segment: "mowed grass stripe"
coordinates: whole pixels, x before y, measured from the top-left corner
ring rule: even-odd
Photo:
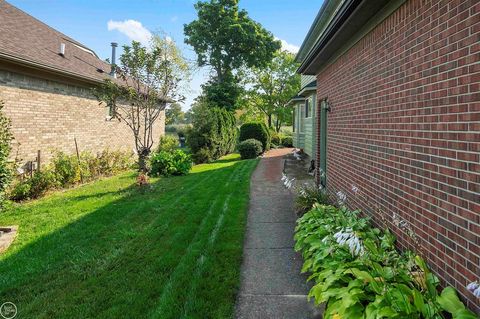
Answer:
[[[206,235],[215,229],[211,227],[213,225],[211,221],[216,217],[221,210],[220,208],[214,211],[216,202],[223,204],[223,211],[225,211],[225,204],[226,202],[224,193],[219,188],[228,193],[227,185],[239,175],[243,173],[248,166],[249,162],[244,162],[235,169],[232,172],[224,185],[219,185],[211,200],[213,201],[207,213],[191,242],[186,252],[170,277],[158,301],[158,306],[154,310],[149,317],[152,318],[168,318],[168,312],[174,310],[170,307],[172,302],[176,302],[176,298],[172,292],[175,284],[177,287],[177,292],[179,286],[183,286],[184,284],[181,277],[185,276],[185,272],[191,270],[194,265],[194,261],[201,252],[203,247],[206,243]],[[202,240],[198,240],[201,234],[204,236]]]
[[[9,213],[8,220],[35,221],[34,226],[24,228],[27,232],[37,228],[45,233],[47,237],[20,246],[16,252],[0,260],[0,278],[4,275],[16,279],[8,280],[10,287],[0,286],[0,299],[11,298],[18,301],[20,317],[51,318],[99,318],[144,317],[158,305],[158,300],[185,252],[194,257],[192,268],[185,272],[192,274],[195,270],[195,264],[204,249],[209,233],[217,219],[213,215],[203,223],[208,226],[202,232],[198,229],[205,218],[205,213],[212,206],[215,213],[221,210],[221,201],[212,205],[212,199],[216,197],[224,199],[227,194],[224,185],[231,184],[233,188],[247,170],[249,174],[241,184],[248,185],[249,175],[256,161],[239,161],[231,157],[225,161],[194,167],[194,173],[187,176],[164,179],[154,182],[152,190],[143,194],[133,190],[122,190],[135,180],[132,175],[129,180],[112,179],[100,182],[57,195],[55,200],[47,199],[27,204],[38,215],[30,216],[21,207]],[[61,196],[66,198],[65,203],[82,209],[83,216],[72,214],[72,220],[59,230],[43,229],[38,216],[52,218],[56,215],[46,211],[53,208],[54,213],[59,214],[62,209],[70,209],[70,206],[62,206]],[[230,308],[235,301],[228,294],[218,297],[214,304],[223,309]],[[168,308],[173,309],[172,318],[179,318],[185,301],[183,296],[179,302],[167,303]],[[188,287],[175,284],[171,295],[180,295]],[[209,317],[208,308],[197,310]],[[248,194],[237,194],[243,203]],[[72,198],[83,195],[82,201],[78,203]],[[60,262],[55,259],[55,254],[63,254]],[[29,281],[19,279],[33,273]],[[211,300],[209,296],[200,296],[199,300]],[[94,211],[88,211],[88,203],[95,207]],[[232,286],[228,285],[224,289],[232,292]],[[36,238],[33,234],[27,234],[26,238]],[[119,188],[123,195],[115,195]],[[199,236],[201,245],[195,244]],[[67,247],[71,249],[77,247],[76,251],[68,251]],[[232,197],[231,202],[236,202],[238,198]],[[232,261],[239,257],[229,256]],[[202,280],[210,281],[209,275]],[[104,225],[95,227],[99,221]],[[15,269],[8,266],[21,265]],[[0,224],[5,219],[0,215]],[[111,227],[111,233],[104,230]],[[93,226],[89,230],[83,226]],[[85,231],[85,239],[80,235]]]

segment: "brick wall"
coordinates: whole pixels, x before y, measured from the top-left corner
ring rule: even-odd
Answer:
[[[422,251],[434,271],[442,280],[458,289],[471,308],[480,313],[479,300],[464,288],[466,284],[480,278],[480,3],[476,1],[430,1],[410,0],[375,28],[335,62],[323,70],[317,77],[318,98],[328,97],[332,110],[328,116],[328,188],[333,195],[340,191],[347,196],[347,204],[353,208],[360,208],[373,216],[378,224],[382,224],[382,217],[399,238],[399,247]],[[406,229],[395,225],[404,219],[420,239],[417,246]]]
[[[13,131],[15,139],[12,157],[18,152],[18,157],[24,161],[35,160],[39,149],[42,153],[42,161],[47,162],[51,155],[51,150],[60,150],[70,153],[75,152],[74,136],[76,138],[80,151],[87,150],[96,152],[106,148],[130,150],[134,150],[134,141],[132,132],[124,123],[117,120],[107,120],[108,113],[107,108],[99,103],[92,95],[89,88],[71,85],[0,70],[0,99],[5,102],[5,114],[11,118]],[[164,133],[164,111],[155,126],[154,135],[157,139]]]

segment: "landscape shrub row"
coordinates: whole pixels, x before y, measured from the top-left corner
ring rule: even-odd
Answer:
[[[225,109],[206,107],[200,107],[194,114],[192,119],[193,127],[189,128],[187,132],[187,144],[191,150],[193,159],[197,163],[201,163],[210,162],[234,151],[237,140],[237,132],[236,121],[234,115]]]
[[[123,171],[130,169],[134,163],[134,158],[132,153],[118,150],[114,151],[109,150],[105,150],[96,154],[88,152],[81,152],[79,161],[76,155],[71,155],[61,152],[56,152],[48,165],[42,167],[41,171],[34,172],[33,176],[20,179],[14,182],[9,192],[10,199],[18,201],[23,200],[37,198],[41,196],[49,190],[57,188],[63,188],[75,185],[84,182],[88,182],[103,176],[111,176]]]
[[[271,146],[274,147],[281,147],[279,146],[288,147],[293,147],[293,137],[279,132],[272,131],[270,132],[271,138]]]
[[[359,211],[351,211],[345,208],[337,208],[333,206],[315,204],[313,208],[298,219],[295,234],[295,250],[302,253],[304,260],[303,271],[311,274],[309,279],[315,283],[308,296],[314,299],[317,304],[326,303],[324,319],[389,318],[433,318],[476,319],[475,315],[465,308],[452,287],[448,287],[439,293],[439,280],[429,269],[421,257],[410,252],[400,253],[395,248],[395,238],[388,230],[382,231],[371,226],[369,218],[361,217]]]

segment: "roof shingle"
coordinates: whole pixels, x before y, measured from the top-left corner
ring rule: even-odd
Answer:
[[[7,60],[28,65],[33,65],[53,71],[66,74],[86,80],[100,82],[109,77],[110,65],[98,58],[94,52],[82,44],[54,29],[3,0],[0,0],[0,60]],[[65,43],[65,55],[61,56],[59,53],[61,43]]]

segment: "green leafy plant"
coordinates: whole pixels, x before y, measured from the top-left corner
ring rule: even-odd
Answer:
[[[157,152],[164,151],[168,152],[172,152],[178,148],[179,144],[179,140],[173,136],[167,135],[165,135],[160,137],[159,144],[157,148]]]
[[[266,125],[260,122],[255,122],[253,123],[247,123],[243,124],[240,128],[240,133],[239,140],[240,142],[244,141],[248,139],[255,139],[261,142],[262,144],[263,151],[267,151],[269,149],[271,140],[269,132]]]
[[[151,164],[151,175],[156,176],[185,175],[190,171],[192,165],[192,161],[189,155],[181,150],[176,150],[172,152],[161,151],[152,155],[150,160]]]
[[[290,136],[286,136],[282,138],[282,145],[285,147],[293,147],[293,138]]]
[[[303,187],[298,190],[298,195],[295,199],[295,207],[297,215],[301,216],[311,209],[316,203],[326,205],[330,203],[327,193],[323,190],[317,187],[308,185]]]
[[[237,133],[236,122],[234,115],[225,109],[214,108],[208,107],[204,101],[199,101],[193,108],[192,121],[193,127],[188,130],[187,135],[187,144],[192,152],[195,163],[202,163],[211,161],[219,158],[234,151],[236,144]]]
[[[248,159],[255,158],[262,153],[262,146],[261,142],[255,139],[247,139],[246,141],[240,142],[238,146],[238,150],[240,154],[242,159]]]
[[[4,103],[0,100],[0,209],[2,205],[5,198],[5,193],[11,181],[12,177],[12,165],[10,164],[8,159],[10,154],[11,148],[11,142],[13,139],[13,135],[11,131],[11,124],[10,119],[5,116],[3,112]]]
[[[20,181],[14,184],[10,192],[10,198],[13,200],[18,201],[30,199],[34,199],[42,196],[49,190],[54,189],[58,184],[55,174],[51,170],[47,170],[35,172],[32,177]]]
[[[311,273],[309,279],[315,283],[309,293],[309,297],[314,299],[316,303],[325,303],[324,318],[373,318],[424,318],[433,319],[448,318],[447,312],[454,318],[476,318],[459,300],[453,288],[447,287],[438,295],[439,279],[431,273],[423,259],[410,252],[400,253],[395,248],[395,237],[387,230],[383,232],[379,229],[371,226],[369,218],[361,217],[359,211],[350,211],[344,207],[338,208],[332,206],[315,204],[313,208],[297,221],[295,236],[295,249],[302,252],[304,263],[302,271]]]

